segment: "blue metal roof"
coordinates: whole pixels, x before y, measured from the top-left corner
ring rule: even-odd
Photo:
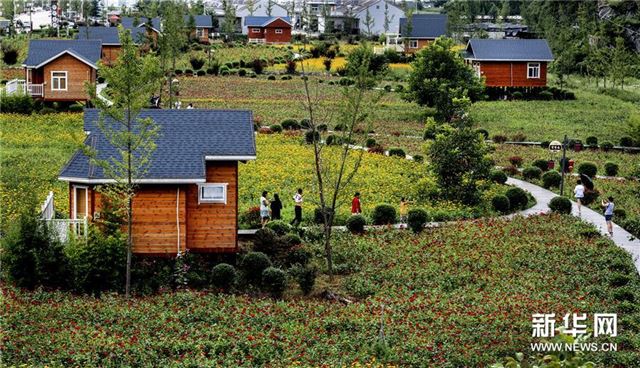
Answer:
[[[423,38],[434,39],[438,37],[446,35],[447,31],[448,16],[444,14],[415,14],[412,16],[411,29],[411,33],[407,35],[407,18],[400,18],[400,22],[399,24],[401,37],[409,38]]]
[[[511,61],[553,61],[553,55],[549,46],[545,39],[473,39],[469,41],[466,51],[467,58],[476,60]]]
[[[259,16],[247,16],[249,17],[245,17],[245,26],[261,27],[265,26],[279,18],[290,24],[291,24],[291,21],[289,17],[279,17]]]
[[[136,18],[130,17],[121,17],[121,25],[125,28],[130,29],[134,28],[134,19]],[[161,32],[161,20],[158,16],[153,18],[151,18],[151,22],[152,26],[156,31]],[[139,17],[137,27],[140,27],[148,22],[150,18],[143,17]]]
[[[206,179],[205,164],[205,156],[223,156],[219,160],[229,156],[229,160],[237,160],[238,156],[256,156],[256,151],[252,112],[248,110],[224,110],[190,109],[171,110],[147,109],[140,113],[139,118],[151,118],[159,126],[160,135],[156,140],[156,149],[152,155],[148,172],[143,180],[183,180]],[[98,127],[99,111],[95,109],[86,109],[84,113],[84,129],[90,132],[85,144],[95,149],[100,160],[121,159],[116,149],[108,142],[103,133]],[[89,180],[99,180],[110,179],[105,177],[102,168],[92,164],[88,157],[78,150],[61,172],[59,177]],[[106,119],[107,125],[110,120]]]
[[[96,67],[96,63],[101,59],[101,40],[62,40],[40,39],[38,40],[31,40],[29,44],[28,55],[23,64],[29,67],[35,67],[61,54],[66,51],[78,58]]]
[[[212,16],[208,15],[195,15],[194,18],[196,26],[196,28],[213,28]],[[185,25],[187,25],[189,20],[190,15],[186,15],[185,17],[184,15],[184,21]]]
[[[119,32],[117,27],[88,27],[88,33],[87,31],[87,27],[79,27],[78,38],[80,40],[84,39],[101,40],[103,45],[120,45]],[[142,42],[145,31],[143,27],[136,27],[129,29],[134,42]]]

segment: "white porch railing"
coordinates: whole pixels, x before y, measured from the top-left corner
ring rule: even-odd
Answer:
[[[377,54],[382,54],[387,50],[391,50],[397,52],[404,52],[404,46],[401,44],[394,44],[396,45],[392,45],[376,46],[374,48],[374,53]]]
[[[43,96],[43,92],[44,86],[43,84],[27,84],[27,92],[32,96]]]
[[[25,80],[21,79],[12,79],[6,83],[5,89],[6,95],[10,95],[18,93],[24,93],[25,91]]]
[[[250,43],[263,44],[267,43],[266,42],[265,38],[249,38],[248,41]]]
[[[53,191],[50,191],[44,203],[41,207],[41,212],[43,221],[44,220],[50,220],[54,218],[55,216],[54,199],[54,195]]]
[[[50,234],[62,242],[65,242],[69,240],[69,234],[72,234],[77,237],[83,237],[87,235],[88,231],[88,221],[86,217],[82,219],[55,219],[54,194],[51,190],[41,208],[41,219],[47,224]]]

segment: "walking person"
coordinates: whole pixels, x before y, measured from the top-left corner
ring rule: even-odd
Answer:
[[[578,213],[580,217],[581,215],[581,207],[582,203],[585,193],[585,188],[583,184],[582,186],[582,182],[579,178],[579,180],[577,180],[577,184],[574,189],[574,196],[576,200],[578,209]]]
[[[274,194],[274,198],[270,205],[271,211],[271,219],[276,220],[281,220],[281,211],[283,207],[283,206],[278,194]]]
[[[294,220],[290,224],[294,226],[299,226],[302,221],[302,215],[303,195],[303,191],[301,188],[297,188],[297,192],[293,197],[293,199],[295,204],[294,208],[295,216]]]
[[[267,191],[263,191],[260,200],[260,208],[261,224],[263,228],[269,222],[270,216],[270,202],[267,197],[268,193]]]
[[[410,202],[404,197],[402,197],[400,201],[399,211],[400,217],[400,226],[402,229],[403,225],[405,228],[407,223],[408,217],[408,212],[409,204]]]
[[[362,210],[361,212],[360,193],[358,192],[356,192],[352,201],[351,211],[352,215],[356,215],[361,214]]]
[[[604,209],[604,215],[607,226],[607,229],[610,237],[614,236],[613,235],[612,226],[612,221],[614,210],[615,205],[614,204],[614,198],[611,196],[609,196],[608,199],[601,201],[601,205]]]

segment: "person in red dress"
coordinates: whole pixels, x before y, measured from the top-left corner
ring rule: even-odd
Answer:
[[[351,211],[352,215],[356,215],[361,214],[360,194],[359,192],[356,192],[352,201]]]

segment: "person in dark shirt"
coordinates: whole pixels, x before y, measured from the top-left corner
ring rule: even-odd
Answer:
[[[281,218],[281,210],[283,206],[278,194],[274,194],[274,198],[270,205],[271,211],[272,219],[276,220],[280,220]]]

